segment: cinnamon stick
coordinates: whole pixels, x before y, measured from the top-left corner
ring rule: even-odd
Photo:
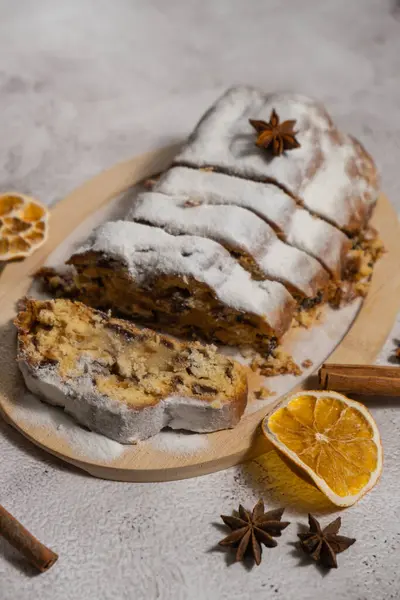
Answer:
[[[16,519],[3,507],[0,504],[0,533],[10,544],[24,555],[30,563],[36,567],[41,572],[47,571],[58,559],[58,555],[44,545],[38,540]]]
[[[323,364],[319,371],[319,381],[322,388],[341,392],[366,395],[400,396],[400,367],[394,367],[367,365]]]

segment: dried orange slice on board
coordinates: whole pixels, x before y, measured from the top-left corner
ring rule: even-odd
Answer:
[[[379,432],[375,421],[365,406],[336,392],[326,391],[307,391],[291,395],[281,407],[265,418],[262,423],[263,433],[281,453],[285,455],[293,465],[301,469],[335,505],[344,507],[352,505],[374,486],[381,474],[383,462],[383,454]]]
[[[36,200],[25,195],[12,192],[0,195],[0,262],[27,257],[31,254],[45,242],[47,238],[49,213],[46,207]]]

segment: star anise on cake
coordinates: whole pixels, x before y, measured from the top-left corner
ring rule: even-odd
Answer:
[[[309,514],[309,532],[299,534],[301,548],[314,560],[323,566],[330,568],[337,568],[337,564],[336,555],[342,552],[355,543],[356,539],[338,535],[338,532],[341,526],[341,518],[339,517],[324,528],[323,530],[314,515]]]
[[[287,120],[280,124],[280,119],[274,108],[271,113],[269,122],[261,120],[248,119],[257,133],[256,145],[261,148],[271,151],[272,155],[277,156],[281,155],[284,151],[299,148],[300,144],[295,137],[297,133],[294,130],[296,120]]]
[[[238,516],[229,516],[221,515],[222,520],[233,531],[218,544],[222,546],[230,546],[236,548],[236,561],[242,561],[246,553],[251,553],[257,565],[261,563],[262,550],[261,543],[268,547],[273,547],[277,546],[277,541],[273,538],[281,535],[281,531],[289,525],[289,522],[282,522],[281,520],[284,510],[283,508],[265,512],[264,503],[261,498],[254,507],[252,512],[248,511],[241,505],[239,507]]]

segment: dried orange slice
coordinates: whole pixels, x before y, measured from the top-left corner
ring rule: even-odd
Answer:
[[[263,420],[262,427],[264,435],[296,466],[300,468],[332,502],[338,506],[351,506],[375,485],[382,471],[383,455],[379,432],[375,421],[365,406],[336,392],[328,391],[308,391],[294,394],[285,401],[284,405]]]
[[[0,262],[27,257],[31,254],[45,242],[47,238],[49,213],[46,207],[36,200],[28,196],[12,192],[6,194],[0,195]]]

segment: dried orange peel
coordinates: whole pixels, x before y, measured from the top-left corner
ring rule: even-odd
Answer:
[[[29,256],[45,242],[47,238],[49,213],[46,207],[36,200],[28,196],[17,193],[12,192],[0,195],[0,262],[23,258]]]
[[[356,502],[377,483],[382,470],[383,454],[379,431],[373,418],[365,406],[338,393],[324,390],[300,392],[289,397],[280,408],[263,419],[262,426],[263,433],[272,443],[290,462],[294,468],[299,468],[335,505],[343,507],[350,506]]]

